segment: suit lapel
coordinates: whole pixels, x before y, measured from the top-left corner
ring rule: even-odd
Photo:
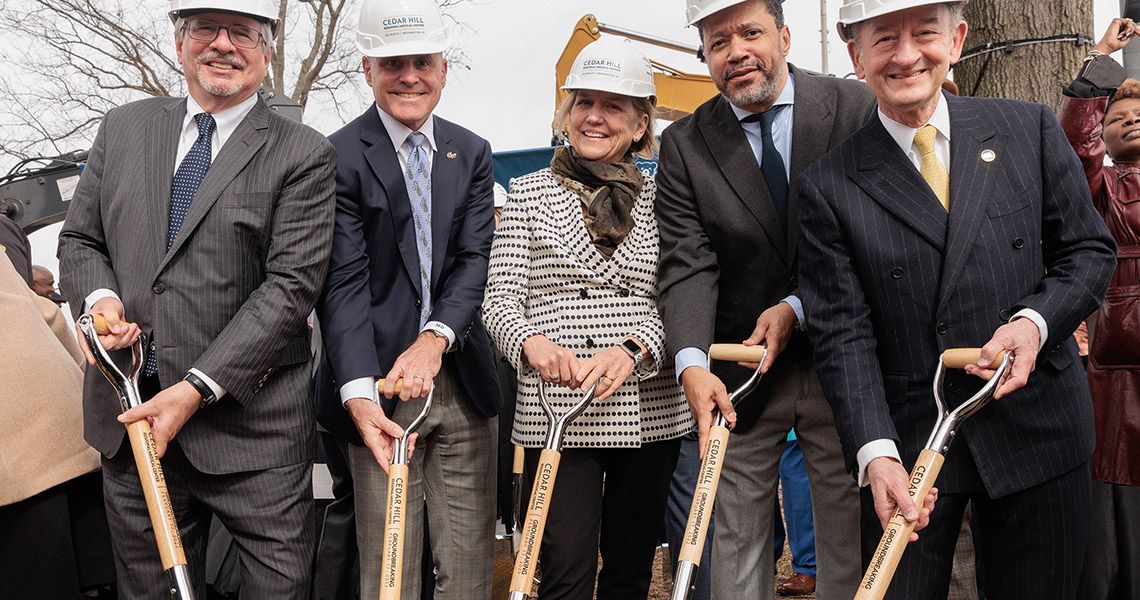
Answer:
[[[948,95],[947,99],[951,117],[950,206],[948,249],[944,257],[942,283],[939,296],[939,308],[947,301],[960,272],[970,255],[985,215],[990,196],[990,188],[1004,152],[1001,137],[997,136],[995,129],[980,111],[975,111],[968,102]],[[988,162],[981,158],[984,150],[990,150],[985,154],[992,159]]]
[[[853,147],[865,150],[858,159],[858,170],[849,177],[867,194],[940,251],[945,250],[947,217],[938,200],[917,170],[883,126],[878,116],[871,118],[868,124],[853,134]]]
[[[143,222],[149,235],[148,247],[153,249],[156,256],[162,257],[166,251],[165,243],[168,231],[171,194],[171,185],[175,168],[174,163],[185,113],[186,103],[184,99],[172,99],[165,109],[155,115],[147,125],[145,137],[142,141],[144,168],[147,175],[147,196],[154,200],[142,203]]]
[[[787,241],[787,254],[790,264],[794,265],[798,250],[799,227],[798,222],[798,180],[803,171],[813,164],[828,151],[828,145],[834,125],[836,95],[834,90],[819,83],[816,77],[789,67],[795,75],[795,106],[793,116],[793,132],[792,136]]]
[[[211,164],[188,211],[179,233],[168,250],[159,268],[160,272],[186,241],[216,202],[219,196],[242,170],[265,143],[270,109],[259,98],[249,113],[241,122],[227,141]]]
[[[782,258],[788,262],[786,235],[783,227],[779,225],[773,204],[758,163],[743,130],[724,97],[718,97],[715,106],[697,125],[716,164],[740,200],[757,220]]]
[[[557,203],[553,210],[562,224],[563,242],[569,254],[577,259],[589,271],[611,282],[618,282],[618,274],[612,259],[607,260],[594,246],[591,235],[586,227],[582,209],[582,201],[578,194],[555,180],[555,192],[552,196],[552,200]],[[614,256],[622,249],[620,244]]]
[[[376,107],[372,104],[366,112],[366,117],[361,126],[361,140],[369,147],[364,154],[366,160],[384,190],[388,205],[388,212],[391,217],[394,235],[403,263],[417,295],[421,295],[418,251],[416,243],[411,207],[403,172],[389,135],[381,121]]]
[[[446,258],[446,252],[452,227],[452,222],[457,202],[463,199],[466,191],[457,189],[458,152],[453,145],[450,124],[434,117],[434,133],[437,151],[432,160],[431,184],[432,196],[431,203],[432,261],[431,287],[433,291],[438,283],[440,274]]]

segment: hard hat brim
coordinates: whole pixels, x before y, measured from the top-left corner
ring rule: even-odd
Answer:
[[[450,47],[450,39],[439,42],[427,43],[419,41],[413,42],[390,44],[378,47],[369,48],[357,41],[357,48],[365,57],[380,58],[400,56],[412,56],[434,54],[446,52]]]

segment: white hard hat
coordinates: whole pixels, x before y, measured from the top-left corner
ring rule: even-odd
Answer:
[[[357,47],[365,56],[378,57],[404,56],[441,53],[450,47],[450,35],[439,8],[434,0],[365,0],[362,6],[357,31]]]
[[[704,18],[714,13],[734,5],[739,4],[748,0],[687,0],[686,17],[687,25],[692,26]]]
[[[655,84],[651,64],[644,54],[629,39],[603,38],[591,43],[583,48],[576,57],[564,85],[560,88],[565,91],[587,89],[607,92],[639,98],[655,98],[656,94]]]
[[[837,27],[841,39],[845,42],[850,38],[848,26],[886,14],[921,6],[933,4],[966,4],[967,0],[845,0],[840,9]]]
[[[180,14],[184,11],[207,11],[214,10],[242,14],[268,21],[271,25],[275,35],[280,15],[280,0],[171,0],[169,15],[172,21],[176,21]],[[272,43],[270,39],[266,43]]]

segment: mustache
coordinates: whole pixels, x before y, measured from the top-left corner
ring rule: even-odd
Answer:
[[[740,71],[747,69],[755,69],[762,73],[768,73],[768,70],[764,62],[757,58],[752,58],[736,63],[731,63],[726,66],[722,72],[722,79],[726,81]]]
[[[249,64],[237,54],[232,52],[228,53],[223,53],[216,51],[209,51],[199,56],[196,61],[200,66],[210,62],[220,62],[228,65],[240,70],[244,70]]]

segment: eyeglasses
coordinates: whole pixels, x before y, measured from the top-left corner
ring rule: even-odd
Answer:
[[[222,29],[227,32],[230,42],[236,47],[248,49],[257,48],[264,40],[263,34],[255,29],[242,25],[230,25],[226,26],[212,21],[200,19],[188,19],[184,26],[184,30],[192,39],[202,42],[214,42]]]

